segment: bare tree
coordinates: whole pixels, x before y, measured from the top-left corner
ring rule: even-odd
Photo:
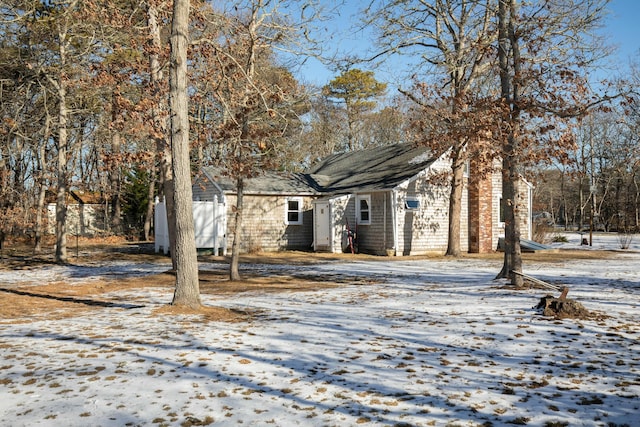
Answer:
[[[210,53],[203,49],[203,56],[212,55],[216,65],[207,76],[203,76],[203,81],[209,82],[214,89],[215,102],[218,113],[217,127],[213,133],[215,140],[220,142],[217,163],[236,183],[236,202],[234,209],[232,253],[230,267],[230,280],[238,280],[242,233],[244,186],[246,179],[258,176],[265,171],[276,168],[283,143],[292,132],[300,127],[299,113],[305,104],[303,95],[297,83],[289,71],[275,63],[274,52],[277,47],[294,39],[302,27],[288,19],[288,15],[282,15],[280,7],[284,7],[287,2],[259,0],[249,0],[236,6],[234,11],[220,16],[219,21],[223,23],[225,29],[220,36],[221,43],[209,43]]]
[[[363,139],[362,144],[363,148],[368,148],[374,146],[379,146],[396,144],[399,142],[405,142],[407,138],[407,111],[405,97],[401,98],[396,96],[384,107],[366,116],[362,132]]]
[[[50,51],[52,62],[47,60],[46,55],[41,56],[37,64],[38,72],[45,75],[57,99],[57,103],[56,174],[57,183],[56,194],[56,245],[55,256],[56,262],[64,263],[68,261],[67,248],[67,197],[72,173],[70,160],[77,155],[82,141],[81,134],[77,132],[72,136],[69,131],[72,112],[69,102],[77,93],[71,84],[76,81],[83,71],[79,65],[85,63],[92,50],[94,41],[89,23],[83,20],[87,12],[80,0],[70,0],[47,5],[37,16],[39,40],[47,40],[53,22],[52,44],[54,48]],[[70,89],[74,90],[71,94]]]
[[[506,133],[503,144],[502,186],[505,232],[504,265],[498,277],[509,277],[514,285],[518,286],[522,285],[523,277],[514,273],[522,272],[522,264],[520,240],[520,228],[516,213],[521,206],[516,185],[519,178],[519,170],[520,142],[519,138],[520,118],[520,85],[516,78],[522,72],[522,68],[519,34],[515,31],[516,5],[514,0],[499,0],[498,25],[498,55],[500,76],[501,98],[505,106],[505,123]]]
[[[86,178],[82,149],[88,137],[92,116],[91,105],[93,101],[86,83],[91,61],[96,55],[98,43],[96,35],[94,15],[85,2],[80,0],[67,0],[54,2],[29,1],[3,3],[3,25],[12,29],[12,37],[4,39],[24,54],[15,55],[14,61],[25,71],[26,81],[39,85],[38,96],[32,99],[32,108],[40,107],[40,112],[31,116],[43,118],[41,124],[45,132],[31,132],[32,139],[41,141],[23,151],[37,160],[33,166],[41,186],[45,184],[49,161],[47,151],[52,148],[52,172],[50,184],[56,186],[56,245],[55,258],[57,262],[67,262],[67,196],[75,176],[79,182]],[[38,209],[42,210],[43,194],[41,190],[38,199]],[[18,82],[23,78],[16,75]],[[53,142],[49,148],[49,139]]]
[[[481,140],[478,136],[480,129],[454,129],[459,123],[456,116],[469,113],[474,107],[469,105],[470,99],[469,94],[478,78],[487,72],[489,48],[495,37],[491,24],[495,13],[494,2],[490,0],[432,0],[426,1],[394,0],[376,2],[368,9],[371,17],[366,21],[375,24],[380,33],[378,44],[381,51],[373,57],[395,54],[406,54],[421,58],[423,62],[420,66],[430,74],[422,75],[418,72],[414,75],[418,83],[413,90],[400,90],[422,108],[426,117],[416,123],[430,126],[439,122],[441,128],[452,128],[448,136],[438,132],[429,132],[423,127],[418,129],[420,142],[431,147],[437,153],[448,151],[450,155],[452,175],[449,203],[449,219],[447,255],[459,256],[461,252],[460,228],[465,165],[468,153],[479,150],[468,149],[468,145]],[[431,72],[442,77],[434,79],[430,76]],[[436,97],[430,96],[427,92],[434,92]],[[443,94],[442,87],[447,88]]]
[[[68,13],[75,7],[78,1],[72,1],[63,12],[59,19],[57,30],[59,69],[55,75],[49,75],[49,81],[55,89],[58,98],[57,149],[57,181],[58,179],[56,198],[56,245],[55,258],[57,262],[67,262],[67,232],[66,228],[67,210],[67,204],[66,200],[69,183],[69,175],[67,153],[69,148],[68,131],[68,121],[67,92],[68,76],[65,68],[69,59],[68,49],[70,41],[70,25],[72,20]]]
[[[344,110],[329,100],[318,89],[318,95],[311,97],[310,116],[309,123],[300,137],[303,142],[302,149],[298,152],[301,156],[301,163],[305,163],[308,166],[321,159],[340,150],[343,144],[343,140],[342,135],[347,134],[347,129],[346,120],[344,120]]]
[[[108,24],[101,27],[104,49],[100,51],[103,58],[93,66],[97,71],[94,81],[95,87],[102,87],[104,101],[111,115],[110,123],[100,129],[112,143],[101,147],[102,158],[110,183],[104,191],[111,196],[113,230],[117,231],[121,200],[124,196],[120,188],[127,175],[120,171],[135,169],[141,165],[149,171],[147,184],[147,207],[143,227],[145,239],[149,237],[156,191],[156,179],[160,184],[157,195],[163,196],[167,210],[170,252],[175,270],[174,244],[173,187],[170,138],[168,128],[168,79],[165,70],[169,54],[168,26],[170,22],[172,1],[164,0],[115,0],[104,4],[96,11],[99,20]]]
[[[503,202],[505,221],[505,247],[503,268],[497,277],[510,279],[511,283],[518,286],[522,284],[522,277],[516,273],[523,271],[520,242],[521,233],[518,219],[523,207],[517,186],[523,174],[523,165],[549,158],[552,154],[574,146],[574,139],[571,130],[572,120],[585,114],[592,105],[597,104],[601,100],[594,101],[588,87],[585,72],[606,51],[592,35],[602,20],[607,0],[569,1],[553,1],[522,3],[515,0],[499,0],[497,57],[500,82],[500,103],[502,107],[499,127],[503,176]]]

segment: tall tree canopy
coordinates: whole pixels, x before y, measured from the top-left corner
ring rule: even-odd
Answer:
[[[372,71],[364,71],[354,68],[346,71],[332,80],[327,85],[323,87],[323,94],[329,98],[344,103],[347,118],[348,132],[347,136],[348,144],[348,149],[351,151],[361,147],[356,146],[357,123],[362,123],[364,114],[373,110],[377,104],[375,98],[379,97],[385,93],[387,85],[376,80]]]

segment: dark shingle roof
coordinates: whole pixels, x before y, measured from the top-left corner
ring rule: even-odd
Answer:
[[[380,190],[392,189],[402,182],[414,176],[426,168],[436,160],[427,148],[414,146],[407,144],[398,144],[332,155],[314,166],[309,172],[310,176],[322,192],[346,192]]]
[[[267,172],[257,177],[245,180],[245,194],[284,194],[295,195],[341,194],[353,192],[389,190],[406,180],[416,175],[437,160],[428,149],[407,144],[398,144],[332,155],[315,165],[306,173],[285,173]],[[235,180],[224,175],[220,169],[210,167],[205,169],[205,173],[219,185],[225,193],[235,191]]]
[[[272,172],[266,172],[257,177],[246,179],[244,182],[244,192],[248,194],[279,194],[300,195],[315,194],[319,193],[314,189],[313,183],[310,182],[307,174],[295,173],[289,173],[285,174]],[[236,191],[236,183],[234,179],[224,175],[220,169],[213,167],[208,167],[203,169],[207,176],[215,181],[218,186],[226,193]]]

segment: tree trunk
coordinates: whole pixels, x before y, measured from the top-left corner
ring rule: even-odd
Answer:
[[[504,261],[502,269],[496,278],[509,278],[512,284],[519,287],[523,286],[523,281],[522,276],[513,272],[522,272],[522,261],[520,239],[520,231],[519,212],[521,204],[517,183],[519,178],[514,160],[512,156],[506,155],[503,161],[503,169],[502,173],[503,187],[502,193],[505,225],[504,256]],[[514,137],[510,136],[508,140],[515,141]]]
[[[143,225],[144,238],[145,242],[150,240],[150,232],[154,217],[153,211],[154,213],[155,191],[155,171],[153,168],[150,174],[150,180],[148,188],[147,201],[147,209],[145,214],[144,227]]]
[[[65,263],[68,261],[67,250],[67,232],[66,228],[67,212],[66,194],[68,190],[67,155],[67,150],[68,138],[67,129],[68,113],[66,103],[66,87],[64,77],[61,72],[58,83],[58,95],[59,99],[58,120],[58,139],[57,176],[56,218],[56,240],[55,261],[58,263]],[[61,57],[64,58],[64,48],[61,47]]]
[[[636,179],[635,174],[633,178],[633,183],[635,191],[634,202],[633,207],[634,205],[634,227],[636,231],[640,229],[640,187]]]
[[[457,257],[461,255],[461,246],[460,237],[461,233],[460,226],[461,219],[462,197],[464,182],[464,162],[461,156],[460,150],[457,145],[452,152],[452,170],[453,174],[451,186],[451,191],[449,200],[448,245],[446,255]]]
[[[45,125],[43,133],[43,139],[38,151],[38,162],[40,173],[38,180],[39,191],[38,195],[36,211],[35,236],[34,249],[34,253],[37,254],[41,253],[42,249],[43,221],[43,217],[46,192],[46,171],[47,167],[46,146],[50,138],[51,124],[50,116],[47,111],[45,119]]]
[[[351,102],[346,102],[347,122],[347,133],[348,147],[348,151],[355,151],[354,132],[354,119],[355,121],[353,110],[354,107],[349,103]]]
[[[43,216],[45,200],[46,192],[46,186],[43,178],[40,178],[39,186],[39,190],[37,202],[36,213],[35,231],[34,252],[36,254],[40,254],[42,251],[43,220]],[[44,174],[43,170],[41,173]]]
[[[199,289],[197,253],[195,245],[195,238],[193,217],[189,146],[188,98],[187,87],[187,63],[189,8],[189,0],[174,0],[174,4],[171,35],[170,82],[171,143],[174,182],[175,246],[172,251],[175,255],[176,267],[176,286],[172,304],[191,307],[197,307],[201,305]]]
[[[166,210],[170,252],[174,271],[177,267],[174,251],[175,243],[175,226],[173,190],[174,185],[172,169],[171,148],[167,140],[166,109],[163,100],[161,87],[163,75],[158,53],[162,50],[160,30],[158,23],[158,11],[154,5],[150,4],[148,10],[148,20],[150,36],[153,41],[154,52],[150,56],[151,82],[154,98],[153,106],[151,111],[154,128],[154,136],[159,163],[159,171]]]
[[[522,276],[514,273],[522,271],[522,261],[520,243],[520,230],[518,218],[519,202],[517,184],[520,178],[518,171],[519,167],[519,148],[518,132],[520,116],[519,105],[519,89],[516,77],[520,75],[521,61],[517,36],[514,30],[514,22],[516,18],[515,0],[499,0],[498,21],[498,54],[501,89],[501,98],[508,112],[507,120],[509,127],[508,134],[503,143],[503,168],[502,173],[503,197],[502,208],[504,209],[505,227],[504,263],[501,271],[496,278],[510,278],[512,284],[516,286],[522,286],[523,281]]]
[[[118,158],[121,150],[121,139],[120,132],[115,127],[112,129],[111,146],[111,152],[115,159],[109,171],[109,178],[111,194],[111,229],[113,233],[119,235],[123,233],[122,214],[120,195],[121,171],[120,159]],[[117,108],[117,96],[114,92],[112,95],[112,121],[116,122],[118,113]]]
[[[240,244],[242,231],[243,205],[244,181],[242,177],[236,179],[237,185],[237,199],[235,215],[234,232],[233,230],[234,236],[232,247],[232,253],[230,267],[230,280],[234,281],[242,279],[241,278],[239,271]]]

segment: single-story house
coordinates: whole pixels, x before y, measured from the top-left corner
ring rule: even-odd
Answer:
[[[276,174],[270,172],[255,178],[247,179],[244,184],[243,233],[241,247],[243,251],[313,250],[335,253],[350,250],[348,235],[353,232],[357,248],[360,252],[384,255],[411,255],[446,252],[447,247],[450,186],[447,179],[441,179],[451,170],[448,155],[433,156],[428,149],[407,144],[398,144],[332,155],[318,163],[305,173]],[[486,179],[480,180],[471,188],[465,176],[460,227],[461,247],[463,251],[487,252],[496,250],[499,237],[504,235],[500,212],[501,196],[501,174],[495,173]],[[227,239],[232,239],[236,194],[234,182],[215,168],[204,168],[194,181],[193,196],[196,201],[217,201],[225,206],[227,213]],[[525,184],[521,186],[523,205],[521,219],[522,238],[530,238],[531,187]]]
[[[245,252],[291,250],[311,250],[313,241],[313,225],[312,202],[322,194],[312,187],[307,175],[298,173],[282,174],[268,172],[258,177],[244,180],[243,203],[243,235],[241,241],[241,250]],[[194,201],[207,202],[215,201],[226,210],[227,233],[225,247],[231,246],[235,221],[236,191],[235,180],[225,176],[216,167],[204,168],[196,178],[192,187]]]

